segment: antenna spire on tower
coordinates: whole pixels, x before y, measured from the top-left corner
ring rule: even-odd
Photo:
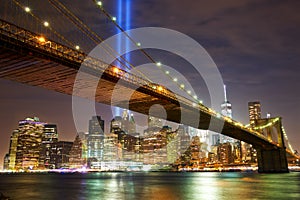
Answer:
[[[224,90],[225,102],[227,102],[227,98],[226,89],[226,85],[224,83]]]

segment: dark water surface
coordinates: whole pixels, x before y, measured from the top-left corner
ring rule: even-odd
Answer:
[[[55,199],[67,199],[65,200],[78,199],[82,200],[89,199],[93,200],[102,199],[108,200],[117,199],[136,199],[143,200],[152,199],[156,200],[179,199],[188,199],[193,200],[197,199],[214,200],[212,199],[231,200],[262,199],[271,200],[275,199],[300,200],[300,172],[295,172],[284,174],[268,174],[246,173],[233,172],[225,173],[211,172],[201,173],[160,173],[151,172],[147,173],[99,173],[77,174],[0,174],[0,192],[14,200]]]

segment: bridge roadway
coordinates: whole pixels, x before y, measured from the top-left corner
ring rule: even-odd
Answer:
[[[178,123],[180,122],[200,129],[207,129],[220,132],[217,127],[224,123],[221,133],[236,139],[241,140],[252,145],[256,148],[270,150],[279,148],[279,145],[269,140],[260,133],[244,126],[240,123],[231,119],[221,116],[205,106],[201,104],[196,104],[186,98],[174,95],[169,90],[165,89],[159,91],[157,85],[141,78],[121,70],[116,70],[113,66],[109,66],[101,61],[88,57],[83,53],[52,41],[41,39],[39,35],[16,26],[7,22],[0,20],[0,78],[8,79],[14,81],[55,91],[66,94],[72,95],[75,78],[82,62],[85,60],[89,68],[86,72],[93,75],[98,76],[99,72],[103,72],[96,91],[95,101],[101,103],[111,105],[111,99],[113,92],[119,94],[126,94],[133,93],[130,98],[129,109],[147,115],[151,106],[155,104],[160,104],[166,109],[167,115],[167,120]],[[180,117],[182,113],[192,119],[200,115],[199,125],[190,124],[189,120],[182,122]],[[126,95],[118,95],[118,101],[112,103],[120,107],[126,107],[127,98]],[[80,86],[87,89],[94,83],[87,81]],[[285,150],[289,156],[294,156],[292,152]],[[79,94],[80,97],[90,98],[84,94]],[[154,112],[153,115],[159,117],[159,113]],[[214,126],[209,127],[211,120]],[[104,72],[103,68],[107,68]]]

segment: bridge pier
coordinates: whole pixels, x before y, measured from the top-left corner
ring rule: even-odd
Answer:
[[[258,171],[260,173],[287,173],[289,172],[286,154],[285,148],[278,148],[276,149],[267,150],[265,149],[256,149],[257,151]]]

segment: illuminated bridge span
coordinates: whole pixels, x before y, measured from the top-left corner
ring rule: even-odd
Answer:
[[[159,104],[163,106],[167,113],[167,120],[178,123],[183,123],[190,126],[201,129],[209,129],[213,131],[218,131],[217,126],[209,126],[210,122],[216,124],[225,124],[220,133],[253,145],[257,149],[258,157],[259,171],[264,172],[287,172],[287,157],[291,159],[298,158],[292,151],[290,145],[286,149],[287,137],[282,126],[280,118],[268,119],[264,121],[259,121],[260,125],[257,130],[251,129],[238,122],[227,117],[225,117],[200,103],[197,103],[184,97],[176,95],[164,87],[144,79],[113,66],[111,66],[97,59],[88,56],[82,52],[46,39],[39,35],[2,20],[0,22],[0,47],[0,78],[3,78],[31,85],[40,87],[71,95],[73,94],[73,88],[76,75],[83,61],[88,68],[85,72],[97,77],[101,73],[102,75],[97,88],[94,100],[97,102],[122,107],[126,107],[127,98],[120,95],[117,102],[111,102],[113,91],[122,94],[134,93],[130,98],[129,109],[144,114],[148,115],[150,107],[155,104]],[[198,117],[200,112],[201,119],[196,126],[188,121],[182,122],[180,117],[183,113],[191,118]],[[265,132],[272,126],[276,127],[277,138],[272,137],[270,131]],[[79,87],[88,88],[93,84],[87,81]],[[80,93],[75,94],[85,98],[91,98]],[[159,114],[154,111],[153,115],[159,117]]]

